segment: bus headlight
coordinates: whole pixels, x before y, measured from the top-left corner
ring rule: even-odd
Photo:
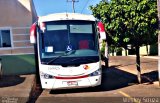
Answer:
[[[40,76],[45,79],[50,79],[54,78],[54,76],[41,72],[40,71]]]
[[[91,76],[96,76],[101,74],[101,69],[99,69],[95,71],[88,75]]]

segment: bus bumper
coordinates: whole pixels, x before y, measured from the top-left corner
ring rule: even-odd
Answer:
[[[92,87],[97,86],[101,84],[101,75],[97,75],[99,76],[93,76],[85,78],[77,79],[42,79],[41,77],[41,84],[43,89],[54,89],[52,90],[57,89],[64,89],[79,88]]]

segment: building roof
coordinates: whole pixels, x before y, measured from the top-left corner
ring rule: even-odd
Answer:
[[[88,15],[76,13],[56,13],[54,14],[50,14],[45,16],[39,17],[39,22],[53,21],[64,20],[83,20],[94,21],[97,19],[92,15]]]

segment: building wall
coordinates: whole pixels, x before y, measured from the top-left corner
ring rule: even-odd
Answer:
[[[147,53],[147,47],[145,46],[140,47],[140,55],[154,55],[158,55],[158,45],[156,44],[152,44],[154,45],[148,45],[148,54]]]
[[[0,55],[5,54],[23,54],[34,53],[33,45],[29,43],[29,31],[30,27],[32,24],[36,19],[36,14],[33,2],[32,0],[0,0],[0,30],[4,30],[5,29],[10,30],[11,42],[12,47],[0,47]]]
[[[143,55],[141,56],[146,55],[158,55],[158,44],[156,43],[157,44],[148,45],[148,54],[147,51],[147,47],[145,46],[141,46],[140,49],[140,55]],[[127,55],[135,55],[135,49],[128,49],[127,51]],[[122,52],[122,56],[126,56],[125,51],[125,49],[123,49]],[[132,53],[131,54],[131,52],[132,52]]]

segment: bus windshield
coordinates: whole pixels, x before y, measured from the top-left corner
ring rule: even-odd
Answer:
[[[41,61],[41,63],[54,64],[60,64],[58,65],[65,64],[80,64],[85,63],[98,62],[99,60],[98,38],[96,29],[96,25],[94,21],[90,21],[72,20],[63,20],[61,21],[57,21],[45,22],[46,30],[43,32],[39,32],[39,50]]]

